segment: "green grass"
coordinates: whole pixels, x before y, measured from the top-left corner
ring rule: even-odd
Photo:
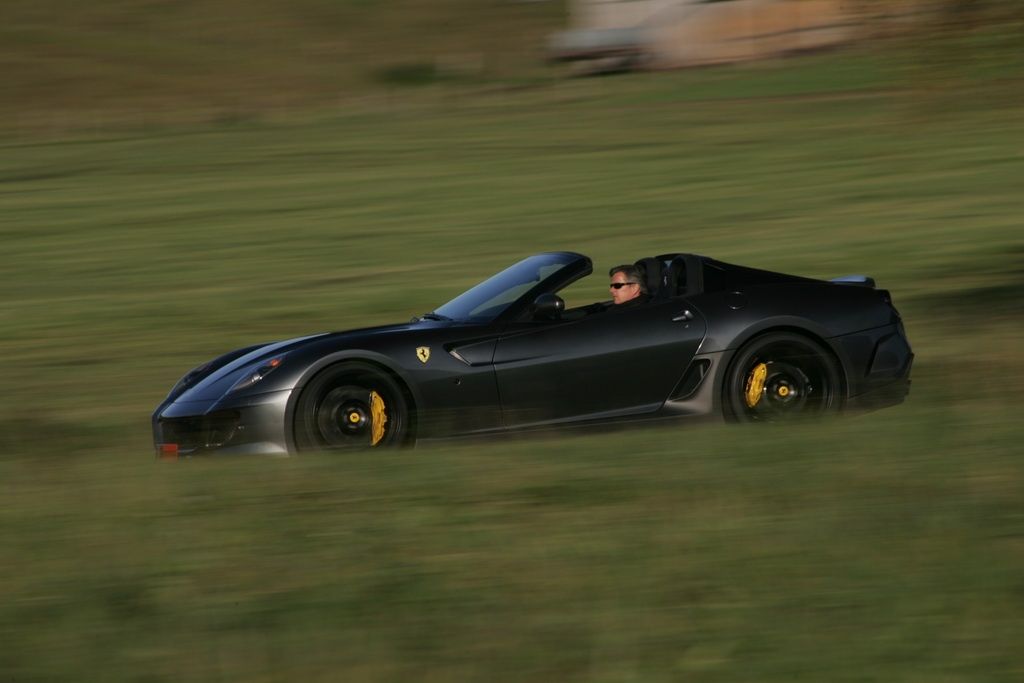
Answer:
[[[119,447],[68,460],[40,457],[0,463],[5,487],[5,565],[13,568],[0,591],[3,669],[15,680],[338,680],[647,680],[1012,681],[1019,677],[1021,535],[1019,430],[1006,423],[980,431],[953,408],[910,406],[897,412],[810,428],[649,430],[619,438],[591,437],[424,449],[400,455],[192,462],[184,466],[158,466]]]
[[[881,75],[848,76],[870,56],[851,54],[744,68],[585,81],[459,97],[414,94],[334,113],[175,127],[89,128],[0,141],[0,353],[7,362],[0,408],[0,670],[16,681],[322,680],[785,681],[1015,681],[1021,678],[1022,472],[1017,398],[1024,394],[1021,312],[1024,109],[1019,85],[978,81],[967,98],[875,84]],[[436,305],[523,254],[562,247],[590,254],[598,270],[645,255],[680,249],[818,278],[865,271],[892,291],[918,355],[908,404],[867,417],[761,430],[690,424],[601,435],[436,445],[401,454],[194,461],[166,467],[151,461],[148,415],[174,381],[190,367],[234,346],[323,330],[407,319]],[[573,288],[579,302],[607,296],[600,274]]]
[[[0,16],[0,65],[4,73],[0,121],[21,128],[48,129],[171,120],[236,120],[299,108],[343,106],[405,87],[409,81],[393,77],[393,73],[427,73],[411,84],[442,80],[461,87],[547,77],[540,52],[547,34],[564,27],[566,10],[562,2],[480,2],[476,0],[303,0],[177,0],[170,2],[139,0],[105,0],[98,2],[7,0]]]

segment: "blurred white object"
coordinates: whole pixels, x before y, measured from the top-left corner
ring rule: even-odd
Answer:
[[[598,60],[617,59],[626,65],[666,68],[740,61],[780,55],[790,52],[819,49],[852,40],[859,21],[847,2],[839,0],[669,0],[571,0],[572,29],[553,35],[549,42],[549,55],[556,60]]]

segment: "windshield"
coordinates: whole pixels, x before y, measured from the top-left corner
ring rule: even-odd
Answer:
[[[533,287],[568,265],[578,261],[581,257],[575,254],[565,253],[547,253],[530,257],[511,266],[455,298],[434,311],[437,315],[460,321],[486,322],[494,319]]]

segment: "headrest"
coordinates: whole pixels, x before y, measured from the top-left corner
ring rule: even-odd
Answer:
[[[663,275],[663,295],[670,297],[676,296],[685,293],[687,286],[686,259],[682,256],[675,256],[669,263],[665,269]]]
[[[662,280],[662,262],[656,258],[644,258],[637,261],[634,265],[640,272],[647,293],[651,296],[655,296],[661,288]]]

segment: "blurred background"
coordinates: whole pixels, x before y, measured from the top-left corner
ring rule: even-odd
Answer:
[[[0,9],[0,352],[6,360],[0,414],[0,674],[11,681],[524,681],[1019,681],[1024,675],[1024,474],[1017,402],[1024,394],[1024,230],[1024,12],[1019,3],[977,0],[823,2],[818,0],[623,1],[563,0],[97,0],[7,0]],[[866,272],[892,293],[917,354],[909,402],[873,415],[767,429],[685,424],[615,433],[433,445],[402,453],[153,463],[149,414],[184,371],[231,348],[315,332],[405,320],[432,308],[526,254],[552,249],[578,250],[594,258],[595,272],[651,254],[687,250],[746,265],[820,278]],[[606,280],[596,274],[573,289],[583,302],[607,299]]]

